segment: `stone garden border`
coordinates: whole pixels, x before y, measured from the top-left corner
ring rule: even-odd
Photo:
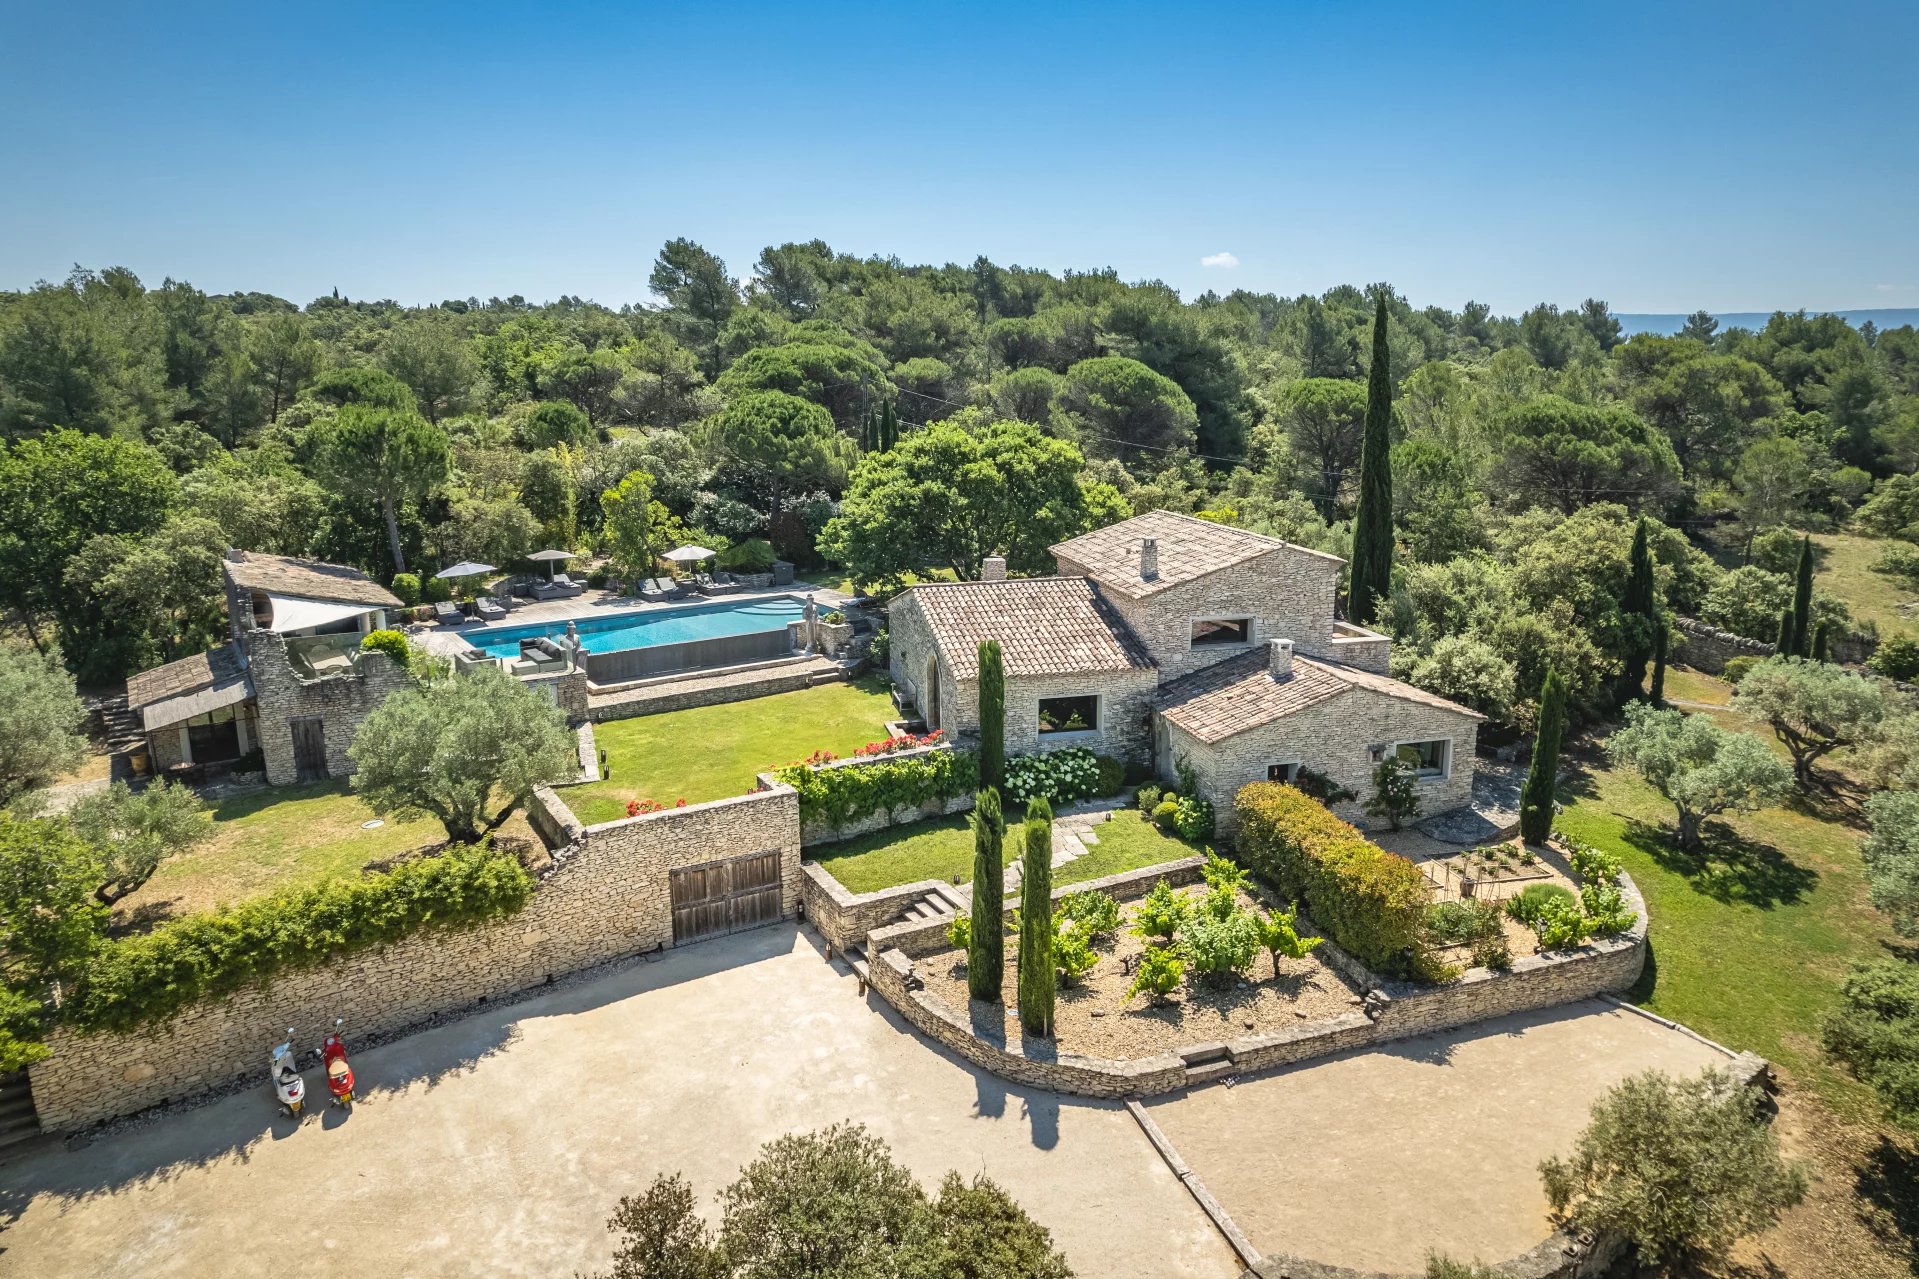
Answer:
[[[1634,927],[1621,937],[1596,940],[1576,949],[1520,958],[1505,972],[1473,968],[1453,982],[1438,987],[1383,980],[1329,940],[1315,952],[1365,992],[1362,1010],[1226,1042],[1223,1046],[1239,1073],[1262,1071],[1344,1051],[1628,989],[1640,976],[1648,952],[1645,900],[1624,871],[1618,880],[1626,905],[1638,915]],[[1220,1046],[1198,1043],[1155,1056],[1120,1061],[1047,1051],[1049,1044],[1009,1046],[994,1028],[975,1028],[970,1017],[927,991],[914,975],[914,961],[946,947],[944,921],[914,921],[878,927],[862,923],[867,902],[840,889],[846,903],[833,898],[831,876],[816,867],[803,868],[808,920],[840,932],[842,949],[865,927],[871,986],[918,1030],[975,1064],[1012,1081],[1076,1095],[1113,1099],[1149,1097],[1189,1086],[1185,1055]],[[1064,887],[1053,898],[1098,888],[1124,901],[1143,895],[1162,879],[1177,885],[1198,881],[1203,860],[1196,857]],[[900,894],[918,887],[922,896],[936,881],[864,896],[875,912],[884,896],[897,911]]]
[[[932,801],[922,805],[905,805],[855,818],[841,825],[815,821],[802,823],[802,842],[807,846],[836,843],[868,833],[970,810],[975,802],[974,792],[968,792],[944,801]],[[856,768],[917,758],[958,749],[950,740],[944,740],[934,744],[872,756],[850,757],[810,766],[816,771]],[[770,770],[755,775],[759,790],[769,790],[782,785]]]

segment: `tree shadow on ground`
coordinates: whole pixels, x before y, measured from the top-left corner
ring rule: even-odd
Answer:
[[[1884,1240],[1907,1253],[1912,1273],[1919,1276],[1919,1152],[1882,1135],[1857,1166],[1855,1184],[1857,1192],[1868,1207],[1862,1213],[1866,1225]]]
[[[1812,790],[1795,788],[1782,806],[1795,814],[1820,822],[1861,829],[1865,828],[1864,801],[1875,792],[1827,771],[1820,771],[1816,776],[1821,785]]]
[[[1679,849],[1665,828],[1630,819],[1623,834],[1626,842],[1667,870],[1683,876],[1694,890],[1722,904],[1742,903],[1765,909],[1799,903],[1818,883],[1818,873],[1794,862],[1772,845],[1745,837],[1722,822],[1707,821],[1701,847],[1695,850]]]

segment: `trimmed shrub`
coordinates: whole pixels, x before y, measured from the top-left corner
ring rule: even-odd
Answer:
[[[327,881],[312,888],[280,892],[229,908],[190,916],[103,947],[95,956],[62,1015],[79,1030],[124,1030],[170,1017],[194,1002],[229,995],[248,983],[368,947],[398,941],[424,929],[468,926],[513,914],[526,903],[534,885],[516,857],[483,844],[404,862],[388,872]]]
[[[838,767],[813,767],[802,763],[775,770],[774,777],[798,791],[802,821],[821,821],[837,826],[878,812],[948,800],[978,790],[978,757],[971,751],[945,750],[904,758],[880,758],[874,762]]]
[[[394,576],[389,585],[392,592],[405,605],[410,607],[419,603],[421,599],[422,582],[418,575],[413,573],[399,573]]]
[[[1157,827],[1163,831],[1171,832],[1175,827],[1179,810],[1179,801],[1175,798],[1167,798],[1161,800],[1152,812],[1152,819]]]
[[[1728,659],[1724,665],[1721,676],[1727,682],[1736,686],[1762,659],[1756,656],[1742,655]]]
[[[1161,799],[1162,791],[1160,787],[1151,783],[1141,785],[1136,792],[1136,805],[1144,818],[1150,820]]]
[[[360,644],[361,652],[376,651],[386,653],[402,671],[408,668],[412,649],[407,638],[401,631],[383,629],[366,633]]]
[[[1548,883],[1535,883],[1528,886],[1515,896],[1507,901],[1505,909],[1512,918],[1529,927],[1535,926],[1542,915],[1559,903],[1571,906],[1577,900],[1571,891],[1560,885]]]
[[[448,580],[434,576],[428,576],[420,580],[420,601],[425,604],[434,604],[452,599],[452,586]]]
[[[1423,948],[1427,899],[1425,879],[1408,859],[1386,852],[1294,786],[1258,781],[1241,788],[1235,800],[1240,858],[1277,888],[1283,898],[1304,900],[1313,920],[1340,946],[1376,971],[1399,977],[1412,973],[1414,954]]]
[[[1095,795],[1102,798],[1116,796],[1123,790],[1126,784],[1126,767],[1121,761],[1106,755],[1095,755],[1097,775]]]

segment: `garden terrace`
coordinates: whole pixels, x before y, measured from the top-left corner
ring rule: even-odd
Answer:
[[[117,918],[124,923],[146,924],[259,896],[279,889],[308,887],[334,877],[349,876],[445,841],[444,829],[434,818],[381,819],[344,781],[250,790],[212,801],[213,828],[210,839],[164,861],[147,883],[118,903]],[[540,846],[523,813],[516,813],[498,832]]]
[[[758,773],[817,755],[851,756],[861,745],[888,737],[885,724],[897,714],[883,681],[871,679],[849,683],[833,683],[755,699],[597,723],[594,737],[606,757],[606,779],[563,790],[564,801],[586,825],[626,817],[628,803],[649,800],[671,806],[681,798],[692,804],[753,791]]]
[[[971,883],[975,842],[967,817],[954,816],[886,829],[838,843],[808,849],[809,856],[851,892],[866,893],[927,880],[964,884]],[[1054,885],[1072,884],[1193,856],[1197,847],[1142,820],[1129,808],[1108,812],[1061,814],[1056,824]],[[1017,855],[1009,842],[1007,857],[1009,872],[1017,864]]]

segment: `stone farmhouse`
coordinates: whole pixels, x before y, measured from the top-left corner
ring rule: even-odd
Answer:
[[[1250,780],[1299,780],[1303,768],[1358,796],[1332,805],[1340,815],[1363,826],[1376,768],[1391,753],[1407,759],[1417,770],[1423,816],[1468,803],[1480,714],[1388,676],[1391,638],[1336,619],[1335,598],[1343,559],[1255,533],[1168,512],[1149,512],[1053,546],[1059,576],[1008,580],[1002,560],[988,559],[981,582],[916,584],[890,605],[890,664],[895,686],[931,727],[960,738],[978,733],[978,645],[987,638],[1000,641],[1006,674],[1005,746],[1009,755],[1084,745],[1172,780],[1183,760],[1230,836],[1232,795]]]
[[[145,739],[152,773],[201,776],[260,751],[268,782],[278,785],[343,776],[351,770],[346,753],[356,727],[390,692],[410,684],[409,676],[383,653],[359,651],[362,635],[387,626],[388,611],[402,608],[400,599],[358,570],[322,562],[229,549],[222,564],[231,640],[225,646],[131,676],[127,686],[128,707]]]

